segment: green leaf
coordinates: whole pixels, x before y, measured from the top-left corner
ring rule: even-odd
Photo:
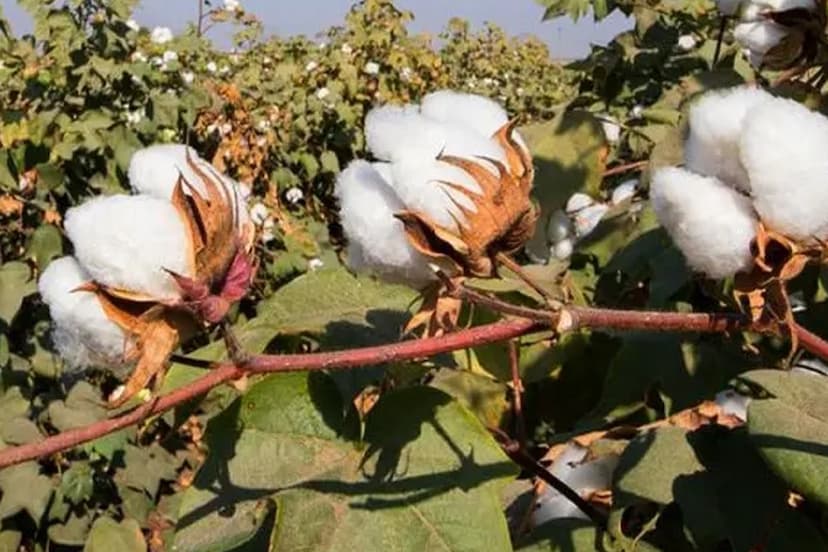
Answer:
[[[465,370],[447,369],[440,369],[428,384],[443,391],[451,396],[476,415],[486,427],[500,427],[510,410],[510,403],[508,399],[508,386],[481,375],[475,374]]]
[[[0,501],[0,520],[8,518],[22,511],[26,511],[37,526],[38,526],[53,494],[53,485],[50,477],[40,474],[37,462],[26,462],[26,463],[6,468],[0,471],[0,490],[2,494]]]
[[[48,265],[52,259],[61,255],[63,251],[63,246],[61,233],[56,226],[49,224],[45,224],[38,227],[32,235],[27,250],[27,254],[34,259],[39,271],[42,273]]]
[[[50,524],[48,530],[49,539],[54,542],[61,545],[78,547],[83,546],[87,538],[92,522],[92,514],[85,511],[79,515],[73,510],[68,515],[65,521]]]
[[[23,299],[36,291],[36,283],[32,280],[30,268],[23,262],[13,261],[0,266],[0,320],[10,324],[22,304]]]
[[[64,498],[73,504],[77,505],[90,498],[94,489],[93,472],[88,462],[80,461],[74,461],[69,469],[62,474],[59,488]]]
[[[268,501],[276,500],[279,514],[271,539],[271,550],[360,550],[376,548],[377,543],[393,543],[394,550],[512,550],[498,496],[504,481],[516,472],[475,417],[440,391],[422,387],[410,388],[385,395],[367,416],[364,446],[344,439],[342,403],[332,383],[319,373],[273,375],[256,384],[233,408],[212,421],[207,433],[211,453],[192,487],[185,494],[176,537],[177,550],[227,550],[248,540],[263,522]]]
[[[43,436],[36,424],[29,419],[24,417],[17,417],[4,421],[0,427],[0,438],[5,443],[11,445],[18,445],[42,441]]]
[[[100,517],[93,524],[83,549],[84,552],[109,552],[116,551],[131,552],[146,552],[147,547],[139,526],[134,520],[127,519],[119,523],[108,517]]]
[[[129,444],[124,447],[124,468],[118,472],[115,478],[117,482],[131,488],[145,491],[152,497],[156,497],[162,480],[174,480],[177,475],[177,468],[179,463],[175,457],[156,443],[148,447],[137,447]]]
[[[775,398],[754,399],[748,407],[748,428],[753,441],[772,470],[795,489],[807,497],[823,504],[828,504],[828,482],[824,476],[828,467],[828,405],[825,399],[828,392],[828,379],[821,376],[803,373],[760,370],[745,375],[747,380],[763,388]]]

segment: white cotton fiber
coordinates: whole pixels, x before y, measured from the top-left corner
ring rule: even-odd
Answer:
[[[380,163],[371,164],[363,160],[353,161],[339,176],[335,186],[335,194],[340,203],[340,218],[348,243],[348,264],[351,269],[357,271],[371,272],[387,280],[419,287],[434,278],[427,259],[410,245],[401,222],[393,216],[406,208],[385,179],[390,172],[387,164]]]
[[[588,450],[576,444],[570,444],[554,462],[550,469],[551,473],[583,497],[587,497],[591,492],[612,488],[612,476],[618,461],[618,457],[613,455],[604,456],[593,460],[584,461]],[[546,522],[557,519],[576,518],[587,519],[586,515],[579,508],[553,488],[547,486],[537,499],[537,505],[532,516],[533,525],[538,526]]]
[[[741,152],[742,162],[750,176],[755,208],[765,223],[775,230],[796,238],[806,239],[811,237],[828,238],[828,118],[792,100],[778,98],[760,106],[751,112],[741,140]]]
[[[797,9],[804,9],[810,11],[815,11],[817,8],[817,4],[815,0],[760,0],[758,1],[753,1],[752,3],[772,11],[778,12],[782,12]]]
[[[225,194],[229,193],[233,208],[237,209],[240,221],[249,220],[242,187],[236,181],[221,173],[211,164],[199,156],[193,148],[180,144],[160,144],[137,150],[129,161],[128,176],[131,187],[138,193],[169,200],[180,176],[201,195],[204,196],[205,190],[201,177],[191,167],[187,160],[187,149],[189,149],[190,160],[205,174],[218,181],[222,181]],[[185,193],[190,193],[186,184],[184,188]]]
[[[573,234],[574,231],[571,220],[563,210],[558,209],[551,214],[547,227],[547,238],[549,242],[556,243],[569,237]]]
[[[192,277],[189,261],[191,254],[189,240],[183,220],[170,202],[150,196],[134,196],[116,195],[95,198],[66,212],[65,230],[75,249],[75,256],[92,278],[101,284],[151,296],[158,300],[171,300],[179,297],[179,291],[174,281],[163,269],[167,269]]]
[[[504,125],[509,121],[506,111],[496,102],[483,96],[447,90],[441,90],[427,95],[422,99],[421,110],[423,115],[439,122],[465,126],[486,137],[491,137]]]
[[[725,183],[745,191],[750,191],[750,183],[739,158],[739,142],[748,112],[761,103],[771,100],[773,96],[759,88],[743,86],[735,88],[707,93],[689,109],[689,132],[684,148],[685,163],[688,169],[699,174],[716,177]]]
[[[42,274],[38,283],[38,288],[43,300],[48,305],[53,324],[52,339],[56,349],[69,366],[80,367],[118,363],[124,351],[126,336],[121,329],[107,318],[97,298],[93,293],[82,291],[74,291],[77,287],[90,280],[90,276],[86,273],[73,257],[67,256],[53,261]]]
[[[653,208],[659,220],[686,258],[688,265],[712,278],[722,278],[747,269],[751,266],[750,244],[755,235],[757,223],[749,200],[714,178],[697,175],[685,170],[671,167],[659,169],[653,176],[650,193]]]
[[[761,20],[757,21],[750,21],[738,24],[734,30],[734,37],[736,41],[749,51],[751,55],[749,57],[752,64],[757,67],[761,66],[764,55],[771,49],[781,42],[784,37],[788,34],[788,30],[783,26],[769,20]]]
[[[378,159],[384,161],[391,161],[393,156],[406,141],[415,128],[424,124],[425,119],[420,113],[419,107],[415,105],[395,106],[391,104],[373,109],[366,115],[364,131],[368,150]]]

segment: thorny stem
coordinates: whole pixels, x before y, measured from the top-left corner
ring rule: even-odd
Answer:
[[[527,452],[515,441],[506,436],[500,430],[490,429],[493,436],[499,441],[504,452],[521,468],[537,477],[559,492],[593,521],[600,529],[606,529],[608,521],[607,516],[583,498],[580,494],[554,475],[550,471]]]

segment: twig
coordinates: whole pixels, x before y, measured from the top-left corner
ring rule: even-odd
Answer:
[[[525,451],[527,439],[525,420],[523,415],[522,402],[523,385],[520,374],[519,357],[519,342],[514,339],[508,342],[509,358],[513,389],[512,402],[513,415],[515,420],[515,432],[519,446]]]
[[[647,165],[649,161],[637,161],[613,167],[604,171],[602,176],[605,178],[606,177],[631,171],[635,171],[641,169]]]
[[[791,330],[798,340],[800,346],[823,360],[828,360],[828,343],[822,338],[794,322],[791,325]]]
[[[501,432],[493,429],[492,434],[500,443],[505,453],[519,466],[542,480],[560,493],[593,521],[599,528],[606,529],[608,520],[606,515],[598,510],[578,493],[554,475],[528,453],[520,447],[518,443],[510,439]]]
[[[718,31],[718,35],[712,65],[714,69],[718,63],[721,52],[721,48],[723,41],[724,36],[729,18],[728,16],[723,15],[721,18]]]
[[[555,301],[548,292],[535,282],[524,270],[522,266],[517,263],[508,255],[500,251],[496,256],[497,261],[515,274],[543,298],[550,302]]]

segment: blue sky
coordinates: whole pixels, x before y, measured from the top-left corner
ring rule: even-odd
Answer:
[[[397,6],[413,11],[416,19],[411,27],[417,31],[438,32],[452,16],[463,17],[478,26],[487,21],[495,22],[512,35],[534,35],[545,41],[554,57],[567,58],[581,57],[588,52],[590,43],[604,43],[629,25],[623,16],[615,14],[599,24],[593,23],[590,17],[575,23],[566,18],[545,22],[540,21],[544,9],[533,0],[396,0]],[[332,25],[341,23],[352,2],[351,0],[240,0],[243,6],[263,20],[267,33],[282,35],[303,34],[311,36]],[[178,31],[196,16],[197,0],[141,0],[134,18],[141,24],[147,26],[164,25]],[[0,0],[0,4],[16,32],[25,32],[32,27],[26,15],[17,5],[16,0]],[[228,39],[220,28],[214,36],[220,45]]]

